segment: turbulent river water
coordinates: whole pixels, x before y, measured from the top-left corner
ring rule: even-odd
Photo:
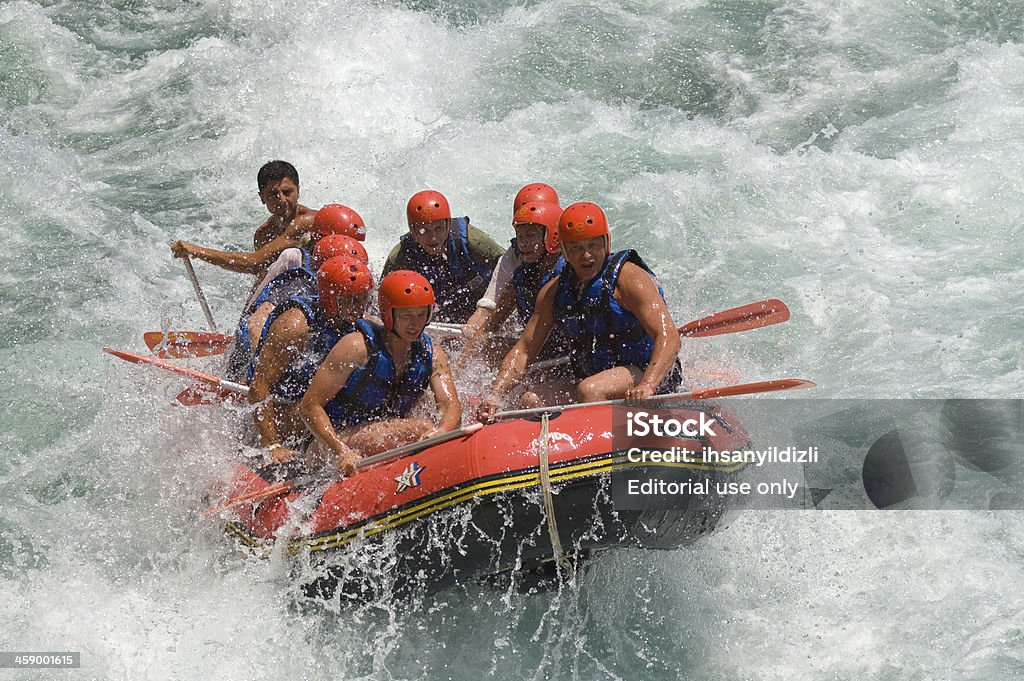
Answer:
[[[608,552],[576,581],[533,595],[475,585],[415,603],[379,602],[355,608],[312,607],[298,599],[283,555],[261,560],[238,554],[197,510],[232,446],[228,412],[168,406],[183,383],[102,356],[103,344],[138,349],[144,330],[203,326],[190,284],[168,247],[176,239],[243,249],[266,214],[256,195],[255,172],[264,161],[283,157],[298,166],[304,204],[346,203],[368,222],[370,260],[376,269],[404,229],[404,201],[417,190],[434,187],[499,241],[510,239],[510,204],[516,190],[531,180],[552,183],[567,202],[592,199],[609,213],[615,246],[636,248],[658,274],[677,322],[770,296],[786,300],[794,317],[781,327],[687,342],[683,352],[735,367],[746,380],[797,375],[815,380],[819,398],[1022,398],[1024,122],[1024,13],[1016,1],[755,0],[330,1],[6,0],[0,6],[0,211],[7,240],[0,254],[0,651],[81,651],[81,670],[18,672],[16,678],[149,679],[524,678],[547,679],[1003,679],[1024,677],[1024,533],[1019,512],[748,512],[691,549],[664,553]],[[222,326],[232,322],[250,281],[197,262],[198,275]]]

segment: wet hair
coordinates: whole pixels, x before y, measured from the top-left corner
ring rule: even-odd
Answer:
[[[292,180],[297,187],[299,184],[299,179],[297,171],[293,165],[285,161],[279,160],[274,160],[266,163],[259,169],[257,177],[258,190],[261,194],[268,183],[280,181],[286,178]]]

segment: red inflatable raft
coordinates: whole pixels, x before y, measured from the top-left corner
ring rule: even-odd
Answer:
[[[281,496],[234,509],[226,528],[245,546],[257,549],[287,541],[287,550],[297,557],[306,592],[315,597],[331,597],[337,589],[366,596],[377,587],[431,592],[473,579],[536,574],[558,562],[578,561],[597,550],[620,546],[671,549],[686,545],[715,529],[726,509],[726,501],[714,496],[680,500],[673,510],[622,510],[612,497],[612,472],[657,467],[659,476],[677,473],[690,480],[724,480],[733,477],[740,466],[706,464],[702,462],[641,464],[627,460],[628,442],[621,427],[624,407],[593,406],[489,425],[471,434],[365,468],[352,477],[299,487]],[[719,450],[743,448],[748,436],[728,413],[702,401],[674,407],[672,413],[698,416],[702,410],[719,425],[716,436],[683,440],[681,445],[698,452],[706,446]],[[253,469],[239,465],[226,491],[228,498],[257,491],[272,484]]]

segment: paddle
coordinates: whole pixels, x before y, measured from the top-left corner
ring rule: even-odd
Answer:
[[[740,395],[783,390],[814,387],[817,385],[810,380],[790,378],[700,389],[688,392],[656,395],[646,399],[641,404],[653,402],[691,400],[701,400]],[[625,405],[627,401],[621,399],[596,402],[563,405],[499,412],[492,417],[492,421],[514,418],[543,413],[559,412],[593,406],[614,405]]]
[[[221,354],[227,351],[234,339],[231,335],[219,333],[199,331],[181,331],[164,333],[160,331],[150,331],[144,333],[143,337],[147,346],[157,357],[166,358],[186,358],[201,357]]]
[[[224,388],[216,388],[205,385],[193,385],[181,391],[176,397],[176,401],[183,406],[199,406],[218,405],[227,402],[241,402],[247,398],[244,394]]]
[[[464,325],[462,324],[447,323],[441,322],[432,322],[427,325],[426,330],[442,335],[446,334],[456,336],[461,336]]]
[[[147,331],[143,336],[146,344],[157,357],[182,359],[209,356],[222,354],[228,350],[234,340],[233,336],[221,333],[197,331],[179,331],[175,332]],[[433,335],[445,337],[459,337],[462,332],[462,325],[437,323],[432,323],[426,327]]]
[[[234,392],[243,395],[247,395],[249,390],[247,386],[216,377],[196,370],[184,367],[158,359],[123,351],[113,349],[105,346],[102,351],[132,363],[153,365],[162,369],[188,377],[218,389]]]
[[[786,304],[776,298],[764,300],[725,310],[688,323],[678,328],[679,335],[690,337],[703,337],[744,331],[785,322],[790,318],[790,312]],[[569,361],[567,356],[531,363],[528,368],[541,370],[561,365]]]
[[[199,283],[190,259],[187,255],[182,258],[188,276],[192,284],[198,300],[202,308],[211,331],[216,331],[216,325],[213,319],[211,310]]]
[[[296,488],[322,482],[328,482],[336,477],[335,471],[328,474],[321,472],[273,484],[260,490],[237,496],[229,500],[223,505],[207,509],[200,515],[207,517],[249,502],[255,502],[282,495]],[[461,437],[472,435],[484,426],[480,423],[474,423],[469,425],[377,454],[360,460],[356,463],[357,470],[362,470],[373,465],[393,460],[413,451],[417,451],[429,447]]]
[[[686,324],[678,329],[681,336],[702,337],[744,331],[784,322],[790,318],[790,311],[782,301],[777,299],[766,299],[713,314]]]
[[[157,357],[178,359],[211,356],[221,354],[227,351],[234,340],[232,335],[220,333],[197,331],[181,331],[173,332],[149,331],[144,333],[144,341]],[[462,332],[462,325],[434,323],[428,325],[427,330],[438,336],[460,336]]]

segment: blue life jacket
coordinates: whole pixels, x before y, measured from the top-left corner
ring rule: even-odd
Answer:
[[[513,290],[520,323],[525,325],[534,312],[537,297],[541,289],[552,279],[561,273],[566,264],[564,258],[560,256],[551,270],[545,270],[540,262],[528,264],[523,262],[514,269],[512,277]],[[512,247],[517,249],[516,239],[512,239]]]
[[[617,366],[635,365],[642,369],[646,368],[652,356],[654,341],[633,314],[622,307],[612,294],[624,263],[632,262],[654,276],[651,270],[633,249],[611,254],[606,260],[601,272],[578,293],[578,279],[571,267],[564,267],[557,285],[554,306],[555,326],[563,332],[570,346],[570,361],[577,378],[584,378]],[[664,296],[659,284],[659,293]]]
[[[551,270],[545,270],[540,262],[530,264],[522,263],[513,271],[512,284],[519,321],[524,325],[528,322],[534,311],[538,294],[547,283],[562,272],[566,265],[564,258],[560,256]],[[569,355],[569,344],[561,330],[556,326],[551,331],[536,361],[544,361]],[[518,249],[516,239],[512,239],[512,247]]]
[[[333,325],[319,306],[317,296],[297,296],[279,304],[271,314],[263,328],[258,346],[248,367],[248,377],[250,384],[255,373],[255,369],[272,324],[285,312],[292,309],[299,309],[304,315],[309,326],[309,344],[305,351],[292,359],[281,378],[271,389],[271,396],[282,402],[289,403],[295,402],[302,398],[309,386],[316,372],[323,363],[328,353],[343,336],[356,331],[356,323],[352,322],[339,329]]]
[[[433,359],[432,346],[429,336],[422,334],[410,347],[409,362],[403,375],[397,376],[394,361],[384,344],[384,339],[387,332],[384,327],[365,320],[359,320],[356,324],[358,331],[364,335],[368,353],[367,365],[353,370],[342,390],[324,406],[333,426],[337,429],[384,419],[406,417],[427,388],[433,372]]]
[[[478,263],[471,257],[468,239],[469,217],[452,218],[447,248],[447,259],[440,257],[430,257],[416,242],[409,233],[401,236],[401,248],[407,258],[408,268],[422,274],[430,283],[434,291],[436,302],[435,320],[444,322],[465,323],[475,310],[477,301],[484,295],[492,274],[492,268],[485,263]]]
[[[243,310],[235,331],[235,342],[227,363],[226,373],[229,380],[240,381],[246,375],[254,350],[251,346],[248,328],[248,322],[253,313],[264,303],[269,302],[276,306],[293,297],[308,297],[317,295],[316,273],[311,269],[311,256],[308,249],[302,248],[303,266],[286,270],[273,279],[263,288],[255,299]]]

